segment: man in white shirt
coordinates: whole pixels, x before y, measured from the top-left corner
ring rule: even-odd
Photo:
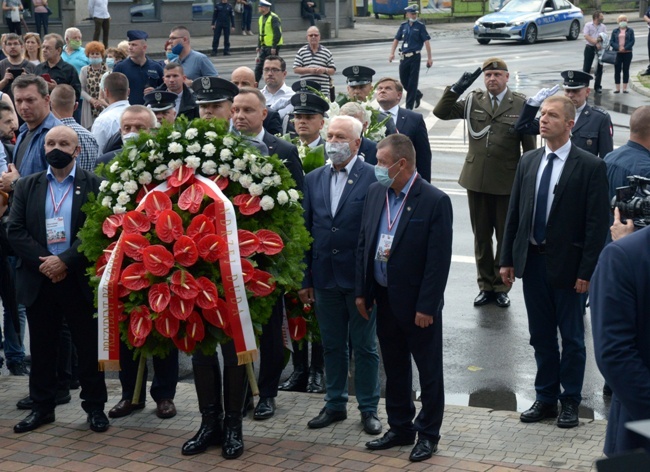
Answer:
[[[99,41],[100,34],[103,30],[103,43],[105,48],[109,47],[108,41],[110,22],[110,15],[108,11],[108,0],[89,0],[88,5],[89,17],[93,19],[95,26],[93,37],[93,41]]]
[[[261,91],[265,98],[267,107],[271,110],[278,112],[281,118],[283,118],[292,111],[291,98],[294,94],[292,88],[286,85],[285,81],[287,73],[285,60],[279,56],[268,56],[265,60],[263,70],[263,77],[266,84]]]
[[[104,148],[109,139],[120,129],[120,119],[124,109],[130,105],[128,100],[129,90],[129,82],[127,77],[123,73],[115,72],[106,76],[105,83],[105,96],[109,106],[102,111],[93,124],[91,131],[99,146],[100,155],[104,152]]]

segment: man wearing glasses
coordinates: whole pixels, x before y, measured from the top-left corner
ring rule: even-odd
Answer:
[[[308,44],[300,48],[295,57],[293,65],[293,71],[300,76],[301,79],[312,80],[320,84],[320,89],[325,97],[330,97],[330,89],[331,77],[336,71],[336,69],[331,51],[320,45],[320,33],[317,27],[313,26],[307,30],[307,36]]]
[[[291,98],[294,94],[292,88],[286,85],[285,81],[287,73],[286,68],[286,62],[279,56],[272,55],[267,57],[264,62],[263,75],[266,85],[261,91],[266,100],[267,109],[278,112],[282,120],[285,116],[292,111]]]

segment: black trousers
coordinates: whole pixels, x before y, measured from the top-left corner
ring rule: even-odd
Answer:
[[[212,50],[213,54],[217,52],[222,32],[224,37],[224,53],[228,53],[230,50],[230,37],[231,27],[229,22],[227,25],[222,25],[218,23],[215,25],[215,29],[213,33]]]
[[[400,61],[399,70],[400,81],[402,84],[406,93],[406,99],[405,108],[411,110],[414,108],[418,92],[418,88],[420,68],[421,54],[417,53],[407,58],[404,58]]]
[[[264,62],[266,58],[271,55],[271,48],[265,46],[260,48],[259,57],[256,63],[255,68],[255,81],[259,83],[263,75]],[[276,46],[276,55],[280,55],[280,46]]]
[[[71,333],[73,343],[77,349],[79,361],[79,378],[81,389],[82,408],[86,411],[103,410],[107,397],[107,393],[103,372],[98,370],[97,320],[94,316],[95,310],[93,304],[80,294],[80,290],[73,274],[69,274],[64,280],[56,284],[48,280],[43,283],[39,294],[34,303],[26,308],[26,312],[29,328],[32,363],[29,385],[30,396],[34,402],[34,411],[47,412],[54,410],[57,387],[57,365],[59,357],[59,338],[65,318]]]
[[[108,47],[108,43],[110,27],[110,18],[104,18],[106,19],[98,18],[93,18],[94,22],[94,26],[93,41],[99,41],[100,35],[103,31],[102,41],[106,49]]]
[[[585,48],[584,53],[583,72],[590,73],[593,62],[597,55],[598,50],[595,46],[586,45]],[[601,63],[597,61],[595,77],[594,89],[599,91],[602,87],[601,86],[603,67]]]
[[[628,53],[617,53],[615,64],[615,84],[618,85],[621,83],[621,72],[623,77],[623,84],[628,84],[629,80],[629,72],[633,54],[630,52]]]
[[[284,365],[284,344],[282,335],[283,307],[283,300],[281,296],[274,306],[268,324],[263,327],[260,337],[260,363],[258,384],[260,393],[260,397],[276,397],[281,376]]]

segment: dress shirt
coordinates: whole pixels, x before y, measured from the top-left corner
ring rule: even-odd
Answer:
[[[21,126],[14,150],[14,162],[21,176],[26,176],[46,170],[48,166],[45,158],[44,143],[46,134],[54,127],[63,124],[50,112],[39,126],[30,132],[26,123]],[[20,161],[18,162],[18,154],[25,138],[29,136],[29,141]]]
[[[4,146],[1,142],[0,144],[0,174],[7,172],[8,168],[7,161],[7,157]]]
[[[64,242],[54,243],[47,245],[49,251],[54,255],[60,254],[70,248],[71,232],[71,219],[72,203],[75,193],[74,182],[76,171],[76,162],[70,174],[60,183],[54,176],[49,165],[47,171],[48,189],[46,193],[45,210],[45,218],[63,217],[66,239]],[[54,205],[52,201],[52,193],[56,203],[61,205],[57,213],[54,210]]]
[[[581,114],[583,111],[586,105],[586,101],[580,108],[576,108],[576,111],[574,123],[574,128],[576,123],[577,124]]]
[[[308,142],[308,147],[312,149],[318,146],[320,142],[321,138],[319,135],[316,139],[309,143]]]
[[[583,36],[589,36],[593,38],[597,38],[600,33],[606,33],[607,31],[606,24],[602,23],[597,26],[593,24],[593,21],[586,24],[583,29]],[[585,43],[589,46],[595,47],[595,46],[585,39]]]
[[[129,100],[122,100],[113,103],[103,110],[95,120],[91,128],[91,132],[95,138],[98,145],[99,153],[100,155],[104,153],[104,149],[108,141],[120,128],[120,120],[124,109],[130,105]]]
[[[111,17],[108,11],[108,0],[89,0],[88,4],[89,18],[107,19]]]
[[[75,67],[62,59],[60,59],[58,63],[51,67],[47,61],[40,63],[36,68],[34,74],[41,76],[48,73],[52,80],[59,84],[68,84],[74,88],[77,102],[79,100],[81,91],[81,86],[78,73]]]
[[[291,88],[284,83],[275,93],[271,93],[266,85],[261,91],[266,100],[266,106],[272,110],[278,112],[281,118],[284,118],[287,114],[293,110],[290,102],[292,97],[295,93]]]
[[[71,116],[67,118],[61,118],[61,122],[75,131],[78,137],[81,149],[80,153],[77,157],[77,164],[83,169],[91,172],[94,170],[96,160],[99,155],[99,147],[95,138],[88,130],[77,123]]]
[[[379,110],[386,114],[391,116],[395,125],[397,125],[397,121],[399,108],[399,104],[395,105],[395,106],[388,110],[385,110],[382,108]]]
[[[355,155],[345,167],[339,171],[331,164],[330,189],[330,209],[332,216],[335,216],[338,209],[338,206],[350,173],[356,162],[357,156]]]
[[[500,105],[504,97],[508,90],[507,86],[502,92],[497,95],[496,94],[497,102],[497,110]],[[491,102],[492,104],[494,95],[490,94],[489,93],[490,99],[490,104]]]

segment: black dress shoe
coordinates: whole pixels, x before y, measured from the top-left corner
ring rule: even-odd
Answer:
[[[14,426],[14,433],[21,433],[28,432],[34,430],[43,425],[51,423],[55,421],[55,416],[54,411],[48,412],[47,413],[34,411],[23,420]]]
[[[362,412],[362,422],[364,431],[368,434],[375,435],[380,434],[382,430],[382,426],[377,414],[377,412],[371,411],[366,412]]]
[[[575,427],[579,425],[579,419],[578,415],[579,405],[577,402],[570,400],[564,400],[560,403],[562,404],[560,413],[557,420],[557,426],[561,428],[571,428]]]
[[[229,52],[224,52],[224,56],[229,56],[232,54]]]
[[[389,430],[383,437],[366,443],[366,448],[373,450],[383,450],[398,446],[408,445],[412,445],[414,442],[414,438],[400,436],[392,431]]]
[[[414,105],[414,108],[419,108],[421,101],[421,100],[423,97],[423,93],[419,90],[417,90],[416,93],[416,97]]]
[[[309,373],[306,391],[309,393],[325,393],[323,373],[322,369],[312,369]]]
[[[308,375],[306,371],[301,369],[296,369],[294,366],[294,370],[290,377],[286,381],[279,385],[278,389],[283,391],[306,392],[308,379]]]
[[[416,444],[409,456],[409,460],[413,462],[418,462],[426,460],[430,458],[437,450],[438,444],[430,440],[426,439],[419,439]]]
[[[90,425],[90,429],[95,432],[104,432],[108,430],[109,425],[109,421],[106,415],[103,410],[94,410],[88,413],[87,420]]]
[[[344,420],[347,418],[347,411],[338,411],[329,409],[325,407],[320,411],[319,415],[308,422],[308,427],[311,429],[317,429],[326,427],[332,424],[332,423]]]
[[[481,290],[474,300],[474,306],[482,306],[490,302],[494,294],[493,292]]]
[[[55,405],[60,405],[69,403],[71,400],[71,396],[68,391],[61,390],[57,391],[55,399]],[[17,409],[24,410],[32,410],[34,405],[33,401],[30,396],[27,396],[22,399],[18,401],[16,405]]]
[[[523,412],[520,416],[520,420],[525,423],[538,422],[546,418],[554,418],[558,416],[557,404],[551,404],[539,401],[535,401],[531,408]]]
[[[640,74],[642,76],[646,76],[650,75],[650,69],[648,70],[647,70]]]
[[[110,410],[109,411],[108,416],[112,418],[118,418],[130,415],[133,411],[142,409],[145,407],[145,403],[134,404],[129,400],[123,399]]]
[[[510,306],[510,300],[508,294],[504,292],[500,292],[496,294],[496,298],[495,298],[497,306],[504,308]]]
[[[276,407],[274,398],[270,397],[261,397],[254,411],[254,420],[264,420],[270,418],[274,415]]]

